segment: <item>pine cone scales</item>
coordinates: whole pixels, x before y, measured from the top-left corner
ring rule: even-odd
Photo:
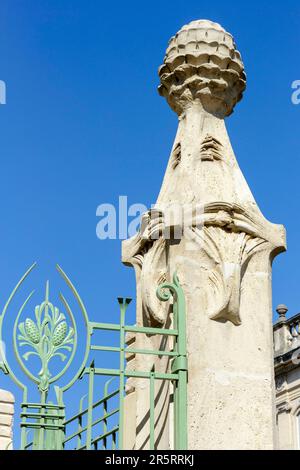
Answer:
[[[28,337],[34,344],[38,344],[40,340],[40,334],[38,329],[36,325],[31,319],[27,318],[25,321],[25,331]]]
[[[54,331],[53,337],[52,340],[54,346],[59,346],[64,340],[66,336],[67,332],[67,325],[65,321],[63,321],[57,325]]]
[[[246,78],[240,53],[236,49],[232,36],[216,23],[205,20],[198,20],[190,23],[182,28],[170,41],[163,64],[159,70],[160,82],[159,93],[166,98],[172,109],[180,116],[189,102],[199,99],[206,110],[221,117],[227,116],[231,114],[235,105],[241,98],[246,86]]]

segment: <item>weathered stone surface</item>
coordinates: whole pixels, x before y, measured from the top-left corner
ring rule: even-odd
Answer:
[[[3,425],[7,426],[11,426],[11,425],[13,421],[13,416],[8,414],[1,414],[0,417],[0,426]]]
[[[0,403],[9,404],[13,404],[15,400],[14,401],[14,397],[11,392],[5,390],[1,390],[0,388],[0,394],[1,392],[0,399]]]
[[[135,267],[137,287],[137,325],[169,326],[168,306],[161,303],[155,296],[157,286],[166,280],[170,281],[176,270],[185,293],[187,306],[188,390],[188,407],[189,449],[272,449],[274,445],[275,415],[272,340],[271,266],[274,257],[285,249],[285,227],[268,222],[260,211],[238,165],[228,136],[223,118],[229,115],[245,90],[245,75],[242,61],[231,36],[217,24],[201,19],[183,27],[171,41],[162,67],[159,72],[161,81],[160,92],[179,116],[179,125],[162,186],[154,210],[144,215],[139,234],[123,243],[123,263]],[[134,382],[136,409],[136,448],[144,448],[147,444],[149,399],[147,380]],[[159,389],[159,419],[157,423],[157,448],[172,448],[172,424],[169,387],[165,385]],[[135,364],[140,370],[151,369],[155,363],[156,370],[165,370],[166,359],[135,357]],[[158,349],[160,338],[138,336],[135,347],[146,349]]]
[[[14,410],[14,408],[13,404],[5,402],[1,402],[1,396],[0,399],[0,414],[13,414]]]
[[[12,429],[13,425],[14,403],[15,401],[13,396],[10,392],[0,389],[0,450],[7,450],[12,449]]]

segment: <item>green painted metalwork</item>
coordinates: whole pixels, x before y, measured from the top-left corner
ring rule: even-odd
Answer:
[[[120,389],[119,398],[119,450],[123,450],[124,430],[124,404],[125,382],[125,321],[125,316],[127,308],[131,301],[131,299],[125,298],[127,299],[117,298],[120,306],[120,353],[119,384],[119,391]]]
[[[183,289],[181,288],[177,274],[175,272],[172,284],[166,283],[158,287],[157,292],[158,298],[162,301],[169,301],[172,294],[174,300],[173,309],[174,325],[178,332],[175,349],[178,355],[174,360],[171,369],[172,373],[178,374],[178,378],[174,383],[174,396],[175,418],[174,435],[175,448],[179,450],[185,450],[188,448],[187,435],[187,385],[188,375],[186,341],[186,322],[185,299]]]
[[[154,368],[150,373],[150,450],[154,450],[155,448],[155,375]]]
[[[70,357],[69,363],[72,361],[76,347],[77,339],[76,324],[71,309],[69,312],[73,327],[68,327],[64,314],[60,313],[59,309],[52,304],[49,300],[49,282],[47,282],[45,300],[40,306],[35,306],[35,314],[36,322],[29,318],[26,318],[25,322],[18,323],[19,319],[28,300],[23,304],[16,319],[14,331],[14,346],[17,358],[23,370],[32,380],[37,381],[40,392],[47,392],[49,388],[49,382],[52,375],[49,369],[49,362],[56,356],[60,357],[62,361],[66,361],[66,356],[60,350],[73,351]],[[34,355],[39,357],[42,367],[37,378],[25,366],[19,353],[19,346],[29,346],[30,350],[21,355],[27,362],[29,357]],[[63,370],[58,376],[51,380],[56,381],[64,372]],[[17,325],[20,334],[16,337]]]
[[[90,350],[90,334],[88,326],[88,319],[84,305],[77,292],[61,268],[57,266],[59,272],[72,290],[88,330],[86,348],[84,361],[77,370],[69,383],[62,388],[54,387],[58,404],[53,404],[48,401],[48,394],[50,386],[64,376],[73,361],[77,346],[77,329],[74,315],[64,296],[60,293],[60,298],[66,310],[71,326],[67,324],[66,315],[61,313],[59,309],[52,304],[49,299],[49,283],[46,284],[46,293],[44,301],[34,309],[34,320],[28,316],[23,323],[20,319],[34,292],[30,293],[20,308],[15,320],[13,330],[13,343],[15,356],[20,369],[30,380],[36,384],[40,394],[40,403],[30,403],[28,399],[29,391],[24,379],[14,372],[6,357],[2,358],[1,369],[19,386],[23,393],[21,420],[21,449],[61,449],[63,445],[63,438],[65,430],[65,407],[63,401],[63,392],[69,389],[81,374]],[[0,343],[5,340],[3,329],[3,324],[11,302],[25,280],[36,266],[35,262],[22,277],[13,290],[0,316]],[[50,368],[50,362],[55,357],[59,357],[64,363],[68,356],[61,351],[69,353],[69,359],[57,374],[52,375]],[[41,369],[37,375],[25,365],[24,360],[30,362],[31,356],[37,356],[41,363]],[[29,429],[34,431],[33,440],[28,443]],[[25,346],[30,349],[20,354],[19,349]]]
[[[110,380],[106,382],[104,389],[103,406],[103,434],[107,434],[108,427],[107,426],[108,424],[107,420],[108,410],[107,405],[107,401],[106,397],[108,396],[108,388],[109,384],[114,380],[112,379],[110,379]],[[106,436],[103,440],[103,449],[106,450],[107,446],[107,438]]]
[[[98,443],[103,441],[103,448],[107,450],[107,440],[109,436],[112,436],[112,447],[116,447],[116,436],[119,429],[119,425],[115,425],[110,429],[108,429],[108,419],[118,414],[119,408],[108,411],[108,403],[111,399],[119,394],[119,389],[114,390],[113,392],[109,392],[108,388],[113,379],[109,379],[105,384],[104,389],[104,396],[99,400],[93,403],[92,398],[92,393],[90,393],[89,400],[87,408],[83,409],[82,405],[83,401],[88,395],[86,395],[81,399],[79,412],[65,422],[66,427],[77,420],[79,421],[80,425],[76,432],[64,438],[64,445],[76,437],[80,436],[80,441],[77,441],[77,450],[90,449],[93,447],[96,451],[98,448]],[[95,370],[92,364],[86,371],[89,377],[89,392],[91,392],[95,375]],[[93,412],[97,409],[101,409],[102,406],[103,414],[95,420],[93,420]],[[102,424],[102,433],[93,438],[93,431],[97,428],[99,424]],[[82,426],[82,418],[86,415],[88,415],[87,424],[86,426]],[[82,444],[82,435],[85,431],[87,433],[86,442]]]
[[[87,423],[87,428],[86,443],[86,447],[85,445],[86,450],[90,450],[91,449],[92,441],[92,435],[93,413],[93,401],[94,383],[94,379],[95,371],[94,364],[93,362],[89,369],[88,395],[88,402]]]
[[[78,348],[78,327],[70,305],[61,292],[59,296],[63,307],[64,313],[50,301],[50,289],[47,281],[44,301],[34,309],[34,315],[23,318],[34,292],[31,292],[17,313],[13,329],[13,341],[15,357],[22,373],[35,384],[40,395],[38,403],[28,401],[30,391],[23,378],[16,374],[5,357],[0,364],[0,369],[11,377],[23,392],[21,419],[21,449],[63,449],[75,442],[75,449],[82,450],[115,448],[122,450],[124,446],[125,386],[127,378],[149,379],[149,449],[155,449],[155,385],[157,380],[167,381],[173,385],[174,405],[174,434],[175,449],[183,450],[187,448],[187,367],[185,298],[176,273],[172,283],[165,283],[157,288],[157,297],[164,302],[170,301],[173,306],[173,328],[162,328],[142,327],[126,325],[126,311],[132,299],[119,298],[120,322],[115,324],[90,322],[86,309],[77,291],[71,281],[58,265],[57,270],[67,285],[75,299],[86,330],[83,358],[70,379],[65,385],[59,385],[73,362]],[[170,370],[161,373],[155,370],[126,370],[126,357],[127,353],[169,358],[171,362]],[[126,345],[125,336],[127,332],[173,338],[174,348],[170,351],[163,348],[155,350],[132,348]],[[88,378],[88,392],[80,399],[78,412],[70,418],[66,418],[64,395],[78,379]],[[87,365],[90,355],[99,351],[119,354],[119,369],[104,368],[96,366],[95,358]],[[119,331],[119,346],[104,346],[91,343],[94,331]],[[0,341],[3,341],[3,323],[15,294],[36,265],[34,264],[27,271],[13,290],[0,316]],[[112,377],[104,383],[103,397],[97,397],[95,381],[98,376]],[[41,369],[37,374],[31,370],[31,359],[35,355],[41,363]],[[64,364],[56,374],[52,372],[52,361],[56,356]],[[48,398],[50,389],[53,383],[57,403],[50,402]],[[118,380],[118,387],[110,392],[109,388],[114,378]],[[33,432],[32,441],[28,436]],[[86,399],[87,405],[83,407]]]

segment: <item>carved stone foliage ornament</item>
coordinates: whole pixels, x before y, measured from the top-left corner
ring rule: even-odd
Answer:
[[[236,233],[232,232],[228,233],[224,229],[217,227],[211,226],[199,230],[195,228],[195,232],[201,242],[201,251],[203,258],[201,265],[201,269],[208,272],[206,291],[207,295],[211,297],[208,303],[208,315],[213,320],[230,321],[236,325],[241,325],[240,308],[241,285],[246,266],[254,252],[265,242],[259,238],[254,238],[243,232]]]
[[[248,215],[240,206],[218,203],[199,208],[191,213],[191,219],[181,220],[182,226],[182,237],[192,240],[198,245],[199,269],[207,274],[204,288],[207,300],[207,314],[212,320],[223,321],[230,321],[236,325],[240,325],[242,320],[239,313],[240,307],[241,284],[248,264],[252,256],[266,245],[266,232],[261,225],[261,221],[256,217]],[[164,211],[156,211],[156,213],[149,213],[144,218],[143,232],[138,234],[131,242],[132,255],[139,260],[139,266],[141,270],[141,293],[144,312],[150,323],[165,323],[167,312],[153,295],[153,286],[158,286],[162,280],[167,278],[168,266],[166,251],[170,240],[164,238],[165,233],[173,233],[164,226]],[[148,243],[145,251],[144,243]]]

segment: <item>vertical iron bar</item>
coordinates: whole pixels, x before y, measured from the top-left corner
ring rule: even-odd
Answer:
[[[82,416],[81,414],[78,418],[78,428],[77,430],[79,434],[78,433],[77,440],[77,449],[79,449],[81,447],[82,443]],[[80,412],[82,411],[80,410],[79,410]]]
[[[176,432],[177,436],[177,450],[187,450],[188,446],[187,437],[187,366],[180,366],[178,373],[178,420],[177,424],[178,428]],[[177,288],[177,293],[175,301],[176,303],[176,313],[178,328],[178,358],[186,363],[187,359],[186,338],[186,321],[185,300],[183,291],[180,285]]]
[[[180,429],[179,424],[179,390],[178,388],[179,376],[176,381],[173,382],[174,386],[173,392],[174,394],[174,447],[176,451],[178,448],[179,442],[179,435]],[[174,328],[178,330],[179,332],[178,317],[178,311],[177,298],[174,298],[173,311],[173,316]],[[179,356],[178,347],[178,337],[177,335],[175,342],[175,350],[177,353],[177,357]]]
[[[112,450],[115,450],[116,448],[116,435],[115,431],[112,435]]]
[[[177,450],[178,448],[178,441],[179,425],[178,412],[179,408],[178,403],[178,380],[174,381],[174,391],[173,389],[174,397],[174,449]]]
[[[122,304],[120,301],[121,299],[118,299],[120,304],[120,362],[119,366],[120,370],[119,381],[119,450],[123,450],[123,443],[124,421],[124,390],[125,384],[124,369],[125,365],[124,363],[125,359],[125,355],[124,351],[125,347],[125,314],[124,301],[122,298]]]
[[[59,407],[58,412],[59,416],[63,415],[63,417],[59,417],[58,424],[63,425],[65,420],[65,409],[63,401],[63,393],[59,387],[57,386],[54,387],[57,398],[57,402]],[[56,439],[57,445],[56,450],[62,450],[64,449],[65,429],[65,425],[64,428],[57,431],[58,438]]]
[[[155,429],[155,374],[154,369],[153,369],[150,374],[150,450],[154,450],[155,446],[155,433],[154,435]]]
[[[103,419],[103,433],[104,435],[107,431],[107,418]],[[103,405],[103,409],[104,417],[107,413],[107,402],[108,401],[104,400]],[[103,440],[103,450],[107,450],[107,437],[104,437]]]
[[[103,416],[105,417],[108,411],[107,401],[106,398],[108,394],[108,387],[110,383],[113,379],[109,379],[105,384],[104,389],[104,394],[103,399],[104,397],[103,406]],[[103,434],[106,434],[107,430],[107,426],[108,422],[107,423],[107,418],[104,418],[103,421]],[[107,437],[104,437],[103,440],[103,450],[107,450]]]
[[[178,450],[187,450],[187,389],[186,385],[187,381],[187,371],[179,371],[178,374],[179,375],[178,382],[179,405],[178,416]]]
[[[78,429],[77,445],[77,449],[81,448],[82,444],[82,423],[83,425],[82,415],[80,414],[78,418]],[[86,395],[82,396],[84,397],[81,397],[79,405],[79,413],[82,413],[83,407],[83,402],[86,397]]]
[[[23,425],[21,431],[21,450],[24,450],[27,444],[27,429],[25,425],[26,423],[26,418],[24,415],[22,418],[22,423]],[[24,388],[23,397],[23,403],[27,403],[28,398],[27,393],[27,388],[28,387]],[[27,407],[22,407],[22,412],[25,413],[27,412]]]
[[[38,450],[44,450],[44,441],[45,431],[44,424],[46,423],[46,419],[40,415],[39,420],[40,427],[38,431]],[[40,413],[45,415],[46,409],[45,407],[46,401],[47,392],[43,391],[41,393],[41,404]]]
[[[43,426],[46,422],[47,424],[47,418],[41,417],[40,416],[39,421],[40,427],[38,431],[38,449],[40,450],[44,450],[45,444],[45,427]],[[49,319],[49,281],[47,281],[46,284],[45,306],[45,320],[48,321]],[[41,390],[41,404],[40,413],[44,415],[46,412],[46,406],[45,408],[47,397],[47,391],[43,390],[42,392]],[[43,358],[42,363],[44,360]],[[44,368],[44,363],[43,366]]]
[[[125,314],[128,306],[132,299],[117,298],[120,306],[120,349],[119,382],[119,438],[118,442],[119,446],[119,450],[123,450],[124,438],[124,400],[125,378]]]
[[[92,432],[93,409],[93,402],[94,380],[94,374],[95,372],[94,363],[93,361],[89,369],[89,381],[88,398],[88,402],[87,421],[86,442],[86,450],[91,450]]]

